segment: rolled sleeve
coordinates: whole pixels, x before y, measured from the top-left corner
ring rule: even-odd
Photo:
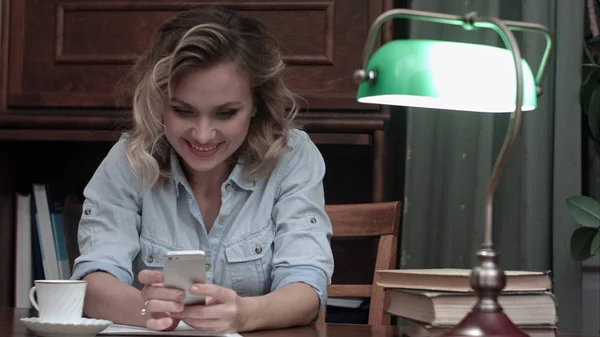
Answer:
[[[84,191],[85,200],[83,204],[83,210],[78,229],[78,240],[80,256],[75,259],[71,279],[80,279],[93,271],[105,271],[125,283],[132,284],[134,278],[132,270],[133,260],[140,250],[139,241],[139,234],[141,219],[140,198],[137,185],[138,181],[129,166],[125,157],[126,138],[122,137],[111,149],[94,174]]]
[[[288,284],[300,282],[309,285],[315,290],[320,300],[319,316],[321,312],[321,309],[327,301],[327,287],[329,284],[328,278],[326,274],[321,268],[298,266],[291,268],[282,268],[275,273],[273,283],[273,288],[276,289],[280,288]]]
[[[108,273],[112,275],[123,282],[131,284],[133,280],[131,272],[119,266],[114,264],[94,261],[80,261],[74,269],[71,279],[80,279],[90,273],[97,271],[103,271]]]
[[[273,218],[276,228],[274,247],[272,278],[272,291],[290,283],[301,282],[310,285],[316,292],[320,298],[319,313],[315,320],[320,316],[327,299],[327,287],[331,282],[334,266],[333,256],[329,242],[332,234],[332,225],[325,211],[324,191],[322,182],[325,172],[325,164],[320,152],[304,132],[296,135],[297,141],[291,145],[292,150],[284,156],[278,175],[280,189],[273,210]]]

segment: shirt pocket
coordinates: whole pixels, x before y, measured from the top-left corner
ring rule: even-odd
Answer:
[[[270,291],[273,250],[273,243],[275,232],[273,221],[270,219],[256,230],[245,234],[230,241],[224,244],[224,249],[227,262],[227,266],[232,282],[233,289],[241,296],[253,296],[264,295]]]

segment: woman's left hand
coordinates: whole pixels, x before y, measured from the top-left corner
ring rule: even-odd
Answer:
[[[190,326],[200,331],[221,332],[240,332],[243,328],[246,321],[242,298],[233,290],[212,284],[207,284],[200,283],[192,285],[190,292],[196,295],[205,296],[206,300],[205,305],[195,305],[187,306],[180,312],[171,314],[172,317],[180,319]]]

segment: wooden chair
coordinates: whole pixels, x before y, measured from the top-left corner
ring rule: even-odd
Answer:
[[[333,228],[333,238],[379,237],[379,241],[376,255],[375,270],[386,269],[395,269],[401,208],[399,202],[381,202],[376,203],[333,205],[326,205],[326,211],[332,222]],[[370,306],[368,323],[375,325],[390,325],[390,316],[384,312],[388,300],[383,288],[376,284],[377,278],[374,273],[373,284],[331,284],[328,288],[328,296],[332,298],[370,298]],[[326,312],[323,312],[318,322],[325,322]]]

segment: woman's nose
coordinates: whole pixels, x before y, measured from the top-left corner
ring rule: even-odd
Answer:
[[[193,135],[196,141],[202,144],[208,144],[214,139],[216,132],[214,128],[213,123],[209,120],[205,118],[200,118],[197,122],[193,130]]]

